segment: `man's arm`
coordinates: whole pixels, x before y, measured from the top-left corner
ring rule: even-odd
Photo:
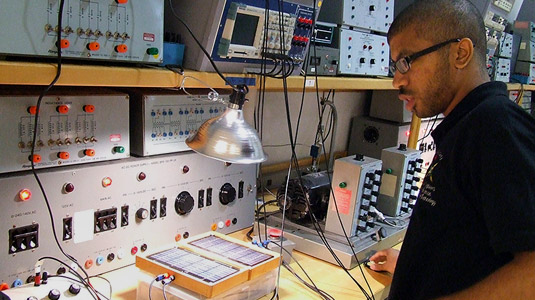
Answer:
[[[478,283],[462,291],[443,297],[435,300],[448,300],[481,299],[492,300],[497,299],[501,300],[506,299],[535,299],[535,251],[525,252],[517,253],[512,261],[499,269]]]

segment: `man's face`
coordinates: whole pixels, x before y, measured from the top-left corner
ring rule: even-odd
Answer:
[[[406,102],[405,106],[407,110],[411,111],[421,118],[434,116],[445,111],[454,96],[453,85],[450,77],[450,65],[447,54],[448,45],[442,49],[417,58],[411,64],[410,70],[403,75],[397,70],[394,75],[393,86],[399,90],[399,98]],[[434,45],[434,43],[418,37],[415,30],[410,27],[390,38],[390,44],[391,58],[396,61],[403,57],[410,55]]]

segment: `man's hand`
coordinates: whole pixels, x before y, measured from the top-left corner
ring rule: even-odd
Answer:
[[[383,250],[379,251],[370,257],[370,263],[369,265],[371,270],[378,271],[385,271],[389,272],[393,274],[396,266],[399,254],[399,250],[390,248]]]

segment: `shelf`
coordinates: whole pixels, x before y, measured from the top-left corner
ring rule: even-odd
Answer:
[[[62,73],[56,85],[71,86],[112,86],[131,87],[135,86],[140,87],[176,87],[179,75],[167,70],[147,68],[116,67],[84,65],[62,64]],[[56,73],[56,64],[52,63],[37,63],[0,61],[0,84],[15,85],[48,85],[53,79]]]
[[[225,82],[215,73],[186,70],[183,76],[171,71],[157,67],[100,66],[92,65],[62,64],[62,74],[56,85],[71,86],[133,87],[159,87],[168,88],[179,87],[183,82],[186,88],[205,88],[209,86],[213,88],[228,88]],[[11,85],[49,85],[56,73],[56,65],[52,63],[44,63],[22,62],[0,61],[0,84]],[[307,76],[307,91],[314,91],[317,85],[320,90],[334,89],[340,91],[385,90],[394,90],[391,78],[338,77],[325,76],[321,77]],[[304,84],[304,76],[290,76],[287,80],[287,86],[289,91],[302,91]],[[283,81],[280,79],[266,78],[266,91],[283,91]],[[259,88],[260,81],[258,76],[244,74],[223,74],[227,77],[234,77],[252,79],[257,79],[255,88]],[[508,90],[520,90],[520,84],[508,84]],[[535,91],[535,85],[524,85],[524,90]]]

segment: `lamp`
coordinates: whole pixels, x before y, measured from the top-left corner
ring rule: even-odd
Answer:
[[[263,151],[261,142],[255,129],[245,122],[242,109],[248,89],[246,85],[238,85],[233,89],[228,106],[223,114],[208,120],[200,126],[195,135],[191,136],[186,140],[186,144],[197,153],[226,162],[244,164],[249,164],[260,163],[266,160],[267,158]]]

